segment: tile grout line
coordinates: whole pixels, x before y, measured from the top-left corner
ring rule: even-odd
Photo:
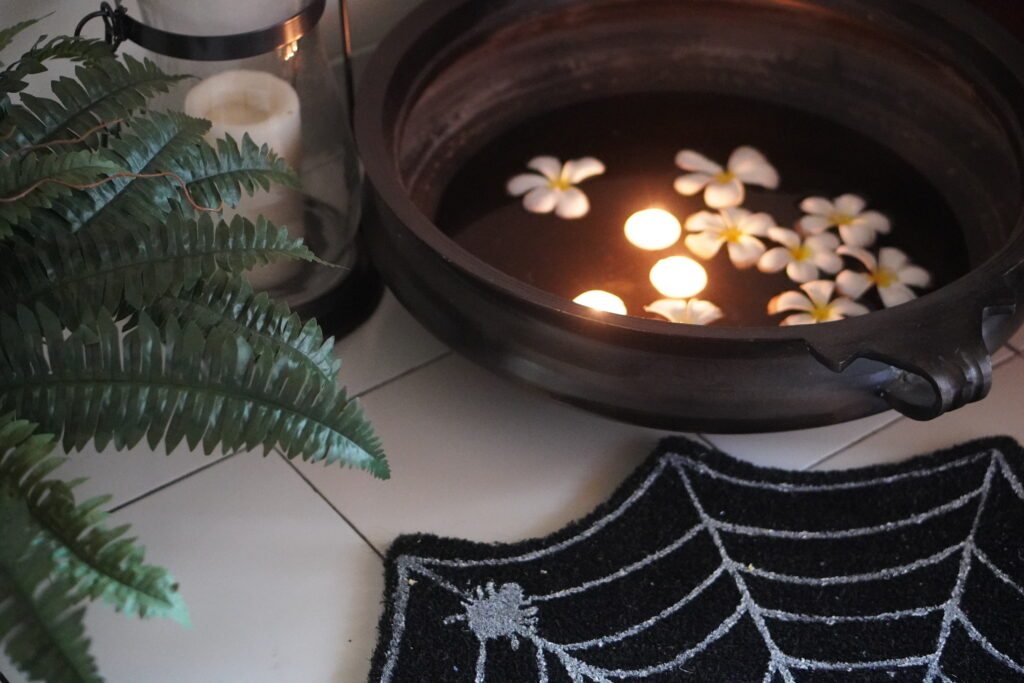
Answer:
[[[802,469],[808,471],[832,458],[837,456],[859,444],[871,437],[908,418],[902,416],[898,416],[892,420],[874,429],[840,448],[821,457]],[[1007,343],[1003,346],[1012,353],[1011,355],[994,364],[993,369],[1000,367],[1013,361],[1018,358],[1024,358],[1024,354]]]
[[[147,490],[107,510],[107,514],[113,514],[162,490],[174,485],[206,470],[237,455],[241,451],[220,457],[211,462],[189,471],[164,483]],[[353,396],[353,399],[362,397],[372,392],[382,388],[454,353],[449,349],[439,355],[383,381]],[[281,454],[274,448],[273,452]],[[381,554],[374,548],[375,553]],[[286,462],[291,463],[285,458]]]
[[[881,425],[874,428],[850,442],[818,458],[818,459],[803,467],[803,471],[809,471],[813,468],[848,450],[894,425],[910,418],[898,415],[891,420]]]
[[[449,349],[439,355],[421,363],[398,374],[392,377],[382,381],[352,396],[352,399],[362,399],[371,393],[383,388],[412,374],[452,355],[455,352]]]
[[[243,451],[240,451],[219,457],[211,462],[189,471],[173,479],[144,492],[107,510],[109,514],[115,513],[154,494],[224,462],[236,456]]]
[[[340,517],[351,529],[372,551],[382,562],[385,561],[385,556],[368,538],[364,533],[359,530],[347,516],[328,498],[318,489],[314,483],[299,470],[297,466],[281,453],[275,449],[275,453],[308,485],[310,489]]]

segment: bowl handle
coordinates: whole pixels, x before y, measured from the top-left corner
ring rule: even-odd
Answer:
[[[980,400],[988,394],[992,380],[992,359],[985,341],[986,322],[997,323],[1013,312],[1014,305],[982,306],[947,317],[930,330],[927,338],[904,334],[892,334],[891,316],[886,319],[886,326],[877,326],[856,339],[820,338],[810,345],[813,353],[824,365],[839,373],[857,358],[865,358],[887,364],[896,370],[895,375],[881,390],[881,396],[892,408],[913,419],[929,420],[974,401]]]
[[[981,338],[979,329],[978,337],[973,343],[966,345],[961,344],[954,350],[911,361],[883,358],[883,353],[875,356],[880,360],[884,360],[900,371],[896,378],[882,389],[882,395],[891,407],[906,416],[916,420],[929,420],[974,401],[980,400],[988,394],[992,379],[992,359]]]

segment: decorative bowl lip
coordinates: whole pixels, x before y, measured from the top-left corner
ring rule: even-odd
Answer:
[[[355,128],[357,143],[371,142],[378,151],[368,155],[365,144],[360,144],[360,157],[373,187],[411,234],[444,259],[447,265],[511,298],[554,314],[570,316],[582,323],[627,332],[672,339],[698,339],[710,342],[803,342],[810,345],[843,336],[863,338],[901,324],[907,318],[926,319],[930,315],[950,315],[944,308],[947,298],[974,293],[981,300],[986,292],[998,298],[1007,287],[1005,275],[1024,262],[1024,200],[1019,207],[1015,226],[1004,244],[984,261],[955,280],[899,306],[825,324],[793,326],[711,326],[687,325],[632,316],[602,313],[515,278],[469,252],[450,237],[413,203],[397,173],[382,114],[393,84],[392,79],[409,46],[419,43],[446,16],[457,14],[469,5],[479,5],[479,0],[424,0],[381,40],[365,69],[356,99]],[[984,38],[982,45],[1011,71],[1017,83],[1024,88],[1024,42],[1017,41],[983,12],[961,0],[905,0],[902,4],[915,6],[940,17],[963,32]],[[1024,103],[1018,108],[1019,138],[1015,151],[1024,173]],[[778,0],[743,0],[745,4],[756,3],[766,6],[779,6]],[[834,11],[837,7],[821,5],[826,0],[802,0],[806,4]],[[863,7],[863,0],[854,0],[844,4]],[[887,11],[887,7],[873,6],[874,11]]]

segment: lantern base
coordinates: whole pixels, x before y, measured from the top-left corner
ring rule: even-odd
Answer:
[[[370,317],[381,301],[384,289],[383,281],[367,256],[361,239],[357,238],[352,246],[356,251],[356,259],[352,268],[337,285],[294,309],[303,319],[316,318],[324,333],[334,337],[336,341],[351,333]]]
[[[283,267],[286,278],[270,287],[260,288],[274,298],[285,302],[303,319],[316,318],[325,333],[339,339],[354,330],[371,315],[379,303],[383,293],[383,282],[367,257],[358,231],[348,231],[346,216],[334,208],[311,197],[305,196],[303,213],[305,242],[312,252],[328,264],[313,262],[296,262],[273,264],[271,268]]]

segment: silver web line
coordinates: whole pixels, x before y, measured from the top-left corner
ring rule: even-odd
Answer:
[[[1024,665],[1022,665],[1000,651],[986,638],[977,629],[962,610],[957,610],[956,620],[964,627],[970,638],[985,650],[989,654],[1000,661],[1009,668],[1018,673],[1024,674]]]
[[[420,561],[414,561],[409,564],[409,569],[418,573],[427,578],[433,580],[436,584],[457,596],[465,600],[469,600],[472,596],[466,591],[460,589],[435,572],[426,567]]]
[[[705,650],[708,646],[728,633],[748,611],[741,603],[732,614],[724,620],[700,642],[668,661],[640,669],[607,669],[588,664],[572,656],[560,646],[538,637],[535,641],[538,647],[542,647],[555,654],[563,665],[572,680],[582,680],[583,675],[597,681],[612,683],[608,677],[625,678],[642,678],[678,668],[687,661]]]
[[[474,683],[485,683],[486,679],[486,670],[487,650],[485,641],[481,641],[479,644],[478,655],[476,663]]]
[[[534,642],[538,669],[538,683],[548,683],[548,676],[546,656],[545,650],[536,646],[536,642]]]
[[[738,570],[754,576],[784,583],[823,586],[848,584],[888,578],[909,573],[925,567],[935,565],[954,554],[958,550],[963,549],[964,543],[958,543],[931,556],[906,564],[877,571],[853,575],[842,575],[822,577],[813,577],[792,575],[738,565]]]
[[[771,683],[774,678],[776,671],[776,667],[774,662],[770,662],[769,666],[762,680],[762,683]]]
[[[764,609],[763,614],[767,617],[775,620],[784,621],[833,624],[842,623],[853,623],[895,620],[910,617],[922,617],[943,609],[943,604],[926,607],[914,608],[871,615],[857,615],[841,616],[795,613],[782,610]]]
[[[737,569],[737,565],[729,555],[717,530],[712,525],[712,520],[704,508],[684,468],[677,461],[674,466],[686,488],[697,513],[705,524],[725,566],[741,595],[741,605],[751,617],[765,644],[768,649],[770,662],[782,676],[784,683],[796,683],[786,663],[785,656],[774,641],[767,626],[760,607],[754,600],[743,577]]]
[[[432,566],[466,568],[527,562],[554,554],[585,540],[596,534],[606,526],[620,517],[638,501],[662,473],[668,464],[666,459],[661,459],[641,485],[618,507],[576,535],[548,547],[516,556],[475,560],[467,560],[419,557],[417,559]]]
[[[857,670],[867,670],[883,668],[905,668],[927,664],[930,660],[930,655],[866,661],[832,662],[786,656],[787,662],[792,668],[823,671],[828,670],[838,670],[842,671]]]
[[[668,545],[615,572],[570,588],[538,596],[532,597],[531,602],[539,602],[571,596],[624,577],[648,565],[661,559],[682,547],[703,530],[703,524],[696,524],[680,537]]]
[[[777,483],[748,480],[721,472],[703,463],[672,453],[673,463],[677,469],[681,466],[719,480],[746,487],[792,493],[813,492],[828,492],[841,490],[862,488],[899,482],[907,479],[922,478],[952,469],[972,464],[983,459],[993,457],[995,450],[964,457],[948,463],[930,468],[870,479],[819,485],[782,482]]]
[[[996,566],[986,554],[980,548],[975,548],[974,553],[976,558],[984,565],[998,578],[1023,596],[1024,596],[1024,587],[1019,585],[1008,575]]]
[[[666,618],[674,614],[701,594],[723,574],[725,570],[723,566],[719,566],[713,573],[681,599],[658,614],[646,620],[628,628],[613,634],[594,639],[565,644],[553,644],[567,651],[584,649],[596,646],[600,647],[612,643],[620,641],[644,631],[650,628]]]
[[[937,678],[941,668],[940,662],[954,622],[960,610],[960,604],[965,588],[974,555],[976,534],[980,524],[991,487],[992,480],[998,463],[994,457],[986,470],[976,513],[967,539],[964,541],[956,581],[949,599],[945,604],[942,622],[935,650],[929,660],[928,670],[923,683],[931,683]]]
[[[739,535],[802,540],[846,538],[877,534],[916,525],[949,512],[963,507],[974,498],[980,495],[982,491],[980,487],[951,501],[921,513],[895,521],[872,526],[846,529],[820,531],[798,530],[784,530],[736,524],[715,520],[711,521],[713,525],[722,530]]]
[[[398,658],[398,654],[405,628],[408,603],[410,595],[408,583],[408,557],[399,557],[397,561],[398,575],[398,595],[396,601],[394,615],[392,621],[392,632],[381,677],[381,683],[390,683]]]
[[[1024,487],[1011,469],[1004,456],[1000,451],[995,456],[1000,466],[1003,475],[1019,499],[1024,500]]]

